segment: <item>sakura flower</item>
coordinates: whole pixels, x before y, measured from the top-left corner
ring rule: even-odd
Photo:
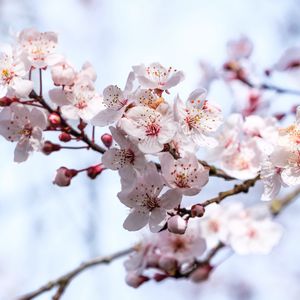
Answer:
[[[144,154],[139,150],[137,146],[127,139],[121,131],[113,127],[109,127],[113,138],[121,148],[121,149],[116,148],[112,148],[108,150],[103,154],[102,159],[103,164],[108,168],[114,170],[118,170],[126,166],[131,166],[137,169],[143,169],[146,164],[146,160]]]
[[[206,249],[206,241],[202,236],[199,229],[198,223],[190,222],[186,230],[185,234],[173,234],[167,231],[160,233],[160,237],[158,243],[158,247],[161,253],[165,256],[170,255],[176,258],[181,264],[185,262],[189,262],[202,255]]]
[[[210,207],[206,212],[204,219],[202,219],[200,223],[201,233],[203,237],[206,240],[208,247],[215,247],[220,241],[224,243],[228,243],[229,234],[230,234],[228,226],[228,222],[243,213],[243,209],[242,205],[238,203],[233,204],[221,207],[219,206]]]
[[[211,136],[218,129],[222,122],[222,117],[221,110],[217,106],[211,105],[206,99],[206,89],[197,89],[190,94],[187,100],[185,106],[179,96],[176,97],[174,107],[175,119],[180,123],[181,129],[185,135],[189,136],[195,143],[202,147],[206,146],[210,147],[214,147],[217,145],[217,141]]]
[[[13,49],[9,45],[1,47],[0,60],[0,98],[7,96],[10,97],[16,96],[17,97],[27,97],[33,88],[33,82],[24,78],[28,74],[28,69],[22,61],[20,56],[16,53],[17,52]]]
[[[126,190],[119,193],[118,196],[121,202],[131,209],[130,213],[123,224],[124,228],[130,231],[135,231],[141,229],[149,223],[150,230],[153,232],[158,232],[165,225],[167,214],[166,215],[167,210],[177,207],[180,204],[182,196],[175,190],[169,190],[160,196],[164,184],[162,177],[157,171],[156,167],[153,163],[149,163],[143,172],[136,180],[135,185],[131,191]]]
[[[232,59],[241,60],[239,59],[247,58],[251,55],[253,48],[253,44],[249,38],[245,36],[241,36],[241,37],[235,40],[232,40],[227,43],[227,49],[229,57]]]
[[[102,127],[113,123],[117,121],[121,118],[124,113],[126,108],[133,101],[130,101],[131,95],[130,97],[131,90],[126,89],[123,91],[117,86],[110,85],[104,89],[103,94],[103,102],[104,108],[93,118],[92,123],[93,125]],[[130,74],[126,85],[130,87],[131,85],[129,81],[133,80],[133,74]]]
[[[172,188],[176,189],[184,195],[188,195],[190,196],[198,194],[203,186],[208,182],[209,176],[209,170],[204,168],[198,161],[196,156],[188,152],[185,157],[175,160],[170,153],[164,153],[159,157],[161,165],[162,174],[168,186]]]
[[[65,91],[58,89],[50,90],[49,94],[52,101],[61,107],[61,111],[64,116],[69,119],[76,120],[80,118],[85,121],[90,121],[99,111],[103,107],[102,102],[102,97],[96,92],[92,81],[87,78],[83,78],[82,80],[77,82],[72,88],[73,89]]]
[[[19,44],[21,48],[26,55],[32,66],[36,68],[44,68],[55,64],[59,62],[62,58],[62,56],[56,53],[57,41],[57,37],[56,33],[52,32],[39,32],[32,28],[30,29],[26,29],[20,32],[18,39]]]
[[[137,106],[128,110],[124,118],[121,119],[119,123],[120,127],[130,136],[136,139],[140,150],[145,153],[156,153],[161,151],[166,143],[170,142],[174,136],[177,130],[177,126],[173,119],[172,115],[169,113],[164,114],[160,113],[159,109],[155,110],[148,107],[141,106]]]
[[[231,223],[231,234],[229,240],[230,245],[236,253],[241,255],[252,254],[268,254],[279,241],[282,235],[283,230],[281,226],[271,220],[267,219],[258,221],[249,219],[247,220],[239,220]]]
[[[260,169],[260,165],[262,158],[262,154],[259,150],[255,141],[251,140],[239,144],[239,146],[236,151],[235,151],[230,155],[224,156],[222,159],[222,168],[231,176],[242,180],[254,178],[258,173]]]
[[[19,104],[13,104],[8,108],[3,109],[0,113],[0,133],[3,137],[9,141],[13,142],[17,142],[14,154],[14,162],[22,162],[26,160],[31,152],[40,150],[42,145],[42,131],[46,128],[47,124],[47,119],[45,115],[41,110],[34,108],[31,110],[24,106]]]
[[[167,90],[176,85],[184,79],[184,75],[182,71],[179,71],[171,67],[167,68],[163,67],[160,63],[153,63],[148,66],[146,66],[143,64],[137,66],[133,66],[133,70],[139,82],[143,88]]]

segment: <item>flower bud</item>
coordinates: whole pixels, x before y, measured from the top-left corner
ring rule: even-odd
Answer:
[[[166,274],[156,273],[155,273],[153,277],[153,278],[156,282],[160,282],[169,277],[170,276]]]
[[[75,177],[78,173],[78,171],[73,169],[69,169],[65,167],[61,167],[56,171],[56,175],[54,179],[53,184],[55,184],[62,187],[65,186],[69,186],[73,177]]]
[[[205,211],[204,205],[203,207],[201,204],[196,204],[192,206],[191,209],[191,216],[194,217],[202,217],[204,215]]]
[[[106,133],[102,135],[101,138],[102,143],[108,148],[110,148],[112,144],[113,140],[112,135],[110,134]]]
[[[148,277],[141,275],[137,274],[134,272],[130,272],[128,273],[127,274],[125,280],[128,285],[134,288],[138,288],[140,285],[149,280],[149,277]]]
[[[42,151],[45,155],[49,155],[53,152],[58,151],[62,148],[61,147],[59,144],[55,144],[50,141],[45,141],[43,147],[42,146]]]
[[[92,178],[90,179],[94,179],[100,174],[101,174],[104,169],[102,165],[101,164],[99,165],[92,166],[87,169],[87,173],[88,177]]]
[[[152,268],[157,268],[159,259],[160,256],[158,254],[152,253],[150,254],[148,254],[147,257],[147,267]]]
[[[163,255],[165,256],[161,256],[158,263],[159,268],[164,271],[170,274],[175,274],[178,266],[178,264],[177,259],[170,255]]]
[[[177,215],[175,215],[168,219],[167,226],[169,231],[176,234],[184,234],[186,230],[187,226],[187,221],[182,218],[181,216]]]
[[[11,98],[6,97],[2,97],[1,99],[0,97],[0,107],[10,106],[13,101]]]
[[[59,126],[61,123],[61,117],[56,113],[55,112],[51,113],[48,117],[48,119],[51,125],[55,126]]]
[[[59,136],[59,140],[63,142],[69,142],[72,138],[70,134],[65,132],[62,132]]]
[[[198,283],[207,280],[213,268],[210,264],[206,263],[208,264],[201,265],[194,271],[189,275],[189,277],[193,282]]]
[[[51,70],[52,79],[55,85],[60,86],[68,86],[73,84],[76,76],[76,73],[74,69],[68,63],[64,61],[57,64],[52,67]]]

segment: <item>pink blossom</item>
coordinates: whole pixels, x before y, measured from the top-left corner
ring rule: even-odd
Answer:
[[[0,60],[0,98],[7,96],[10,97],[16,96],[17,97],[27,97],[33,88],[33,82],[25,78],[28,73],[28,69],[15,49],[12,49],[12,47],[7,45],[1,47]]]
[[[31,27],[30,29],[26,29],[20,32],[18,39],[19,44],[21,49],[25,54],[27,58],[33,67],[38,68],[44,68],[55,64],[62,60],[62,56],[56,53],[57,41],[57,37],[56,33],[52,32],[39,32]]]
[[[154,89],[167,90],[181,82],[184,78],[183,72],[177,70],[172,67],[167,68],[163,67],[160,63],[153,63],[148,66],[146,66],[143,64],[133,67],[133,70],[139,82],[143,88],[150,89]]]
[[[141,106],[137,106],[128,110],[124,118],[121,119],[119,123],[120,127],[130,136],[135,139],[137,143],[140,150],[145,153],[156,153],[162,151],[165,144],[171,141],[174,136],[176,132],[177,126],[173,119],[172,115],[169,113],[164,114],[159,111],[159,107],[156,111],[148,107]]]
[[[184,135],[188,136],[191,140],[197,144],[202,147],[209,147],[213,148],[218,144],[217,140],[212,136],[217,130],[222,123],[222,115],[221,111],[217,106],[213,105],[206,100],[206,95],[207,93],[205,89],[197,89],[190,94],[185,105],[182,101],[178,95],[175,100],[174,111],[175,116],[175,120],[180,123],[180,128]]]
[[[31,152],[41,150],[42,142],[42,131],[46,128],[47,124],[47,119],[45,113],[35,107],[31,110],[24,106],[19,104],[13,104],[9,107],[4,109],[0,112],[0,133],[3,137],[9,141],[13,142],[17,142],[14,154],[14,162],[22,162],[26,160]]]
[[[155,165],[153,163],[149,163],[143,172],[138,176],[132,190],[124,190],[117,194],[121,202],[131,209],[130,213],[124,223],[124,228],[130,231],[135,231],[141,229],[149,223],[150,230],[153,232],[158,232],[165,224],[167,215],[166,214],[167,210],[172,209],[180,204],[182,196],[175,190],[169,190],[161,195],[161,193],[163,186],[163,181],[162,177],[158,172]],[[129,176],[125,172],[125,176]]]
[[[159,156],[162,170],[162,174],[168,186],[176,189],[184,195],[188,195],[190,196],[198,194],[201,190],[203,186],[207,184],[209,177],[209,173],[208,169],[206,169],[199,163],[197,158],[194,154],[188,153],[182,158],[175,160],[170,153],[164,153]]]

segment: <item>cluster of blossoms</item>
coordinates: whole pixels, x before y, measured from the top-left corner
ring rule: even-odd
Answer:
[[[241,255],[252,254],[268,254],[281,238],[282,233],[282,229],[280,225],[272,221],[270,211],[264,206],[259,205],[249,208],[245,208],[239,203],[234,203],[230,205],[214,207],[203,220],[195,219],[191,222],[184,235],[170,233],[170,231],[164,231],[159,234],[154,234],[150,237],[144,239],[141,243],[137,245],[135,251],[125,263],[125,267],[127,271],[126,282],[133,287],[137,287],[149,280],[161,281],[169,277],[178,278],[188,278],[197,283],[207,279],[213,267],[208,259],[206,258],[211,250],[227,246],[231,248],[234,252]]]
[[[62,166],[57,170],[54,183],[60,186],[68,186],[78,173],[85,172],[94,180],[105,168],[117,171],[120,177],[122,190],[117,195],[121,203],[129,209],[129,214],[124,222],[124,228],[130,231],[137,231],[148,225],[155,238],[143,241],[125,266],[128,271],[127,282],[135,287],[151,278],[144,272],[150,268],[158,269],[153,278],[159,280],[169,277],[188,277],[195,281],[199,281],[207,277],[212,268],[207,260],[198,260],[206,251],[206,244],[210,249],[220,244],[230,246],[237,254],[268,253],[279,240],[282,232],[281,227],[272,221],[269,215],[259,209],[244,208],[239,205],[220,207],[205,218],[200,219],[205,213],[205,205],[201,203],[193,205],[191,209],[183,208],[183,197],[197,196],[209,181],[211,173],[216,169],[198,158],[199,151],[207,152],[206,158],[220,165],[224,179],[243,180],[262,177],[265,189],[262,199],[273,200],[282,185],[293,186],[300,183],[299,113],[296,123],[281,130],[277,118],[264,118],[252,114],[257,111],[258,103],[252,91],[251,106],[241,113],[233,113],[224,120],[220,106],[207,99],[207,89],[199,88],[190,93],[185,101],[178,95],[172,96],[170,90],[184,79],[184,73],[172,67],[165,68],[159,63],[134,66],[123,89],[115,85],[108,85],[101,94],[95,89],[96,74],[91,64],[86,62],[79,71],[62,55],[57,52],[57,35],[51,32],[41,33],[33,29],[25,29],[18,35],[14,45],[6,46],[1,49],[0,78],[0,134],[9,141],[17,143],[14,156],[16,162],[24,162],[34,150],[47,154],[64,149],[92,149],[102,154],[102,160],[94,165],[78,170]],[[229,43],[229,60],[224,68],[222,76],[228,80],[238,80],[249,85],[247,58],[251,55],[252,47],[247,38]],[[47,95],[43,94],[42,74],[50,69],[53,87]],[[107,127],[111,130],[100,138],[105,147],[97,145],[94,127]],[[53,143],[45,138],[48,131],[59,133],[58,139],[62,144]],[[38,94],[35,90],[37,84],[32,80],[32,72],[39,72]],[[207,84],[217,76],[207,71]],[[88,124],[93,128],[90,139],[88,131]],[[242,185],[238,192],[246,192]]]

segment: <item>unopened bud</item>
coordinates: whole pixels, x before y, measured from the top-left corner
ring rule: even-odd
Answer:
[[[63,142],[69,142],[72,138],[70,134],[65,132],[62,132],[59,136],[59,140]]]
[[[69,169],[65,167],[60,167],[56,172],[56,174],[53,184],[55,184],[62,187],[65,186],[69,186],[73,177],[75,177],[78,173],[78,171],[73,169]]]
[[[166,274],[156,273],[155,273],[153,277],[153,278],[156,282],[160,282],[169,277],[170,276]]]
[[[55,126],[59,126],[61,123],[61,116],[60,118],[59,114],[55,113],[51,113],[48,117],[48,119],[51,125]]]
[[[49,141],[45,141],[43,147],[42,146],[42,151],[45,155],[49,155],[53,152],[59,151],[61,148],[62,147],[58,144],[55,144]]]
[[[176,234],[184,234],[186,230],[187,226],[187,221],[182,218],[181,216],[177,215],[175,215],[168,219],[167,226],[169,231]]]
[[[210,264],[206,263],[208,264],[201,265],[194,271],[191,273],[189,277],[193,282],[198,283],[207,280],[213,268]]]
[[[113,140],[112,135],[110,134],[106,133],[102,135],[101,138],[102,143],[108,148],[110,148],[112,144]]]
[[[0,97],[0,107],[10,106],[13,101],[11,98],[6,97],[2,97],[1,99]]]
[[[177,260],[173,256],[167,255],[163,255],[165,256],[161,256],[158,263],[159,268],[164,271],[170,274],[175,274],[177,270],[178,264]]]
[[[127,273],[125,280],[128,285],[134,288],[138,288],[140,285],[149,280],[149,277],[148,277],[134,273],[135,272],[131,272]]]
[[[192,206],[191,209],[191,216],[194,217],[202,217],[204,215],[205,211],[205,209],[203,205],[199,204],[196,204]]]
[[[87,173],[88,177],[92,178],[90,179],[94,179],[100,174],[101,174],[104,169],[102,165],[101,164],[99,165],[92,166],[87,169]]]

